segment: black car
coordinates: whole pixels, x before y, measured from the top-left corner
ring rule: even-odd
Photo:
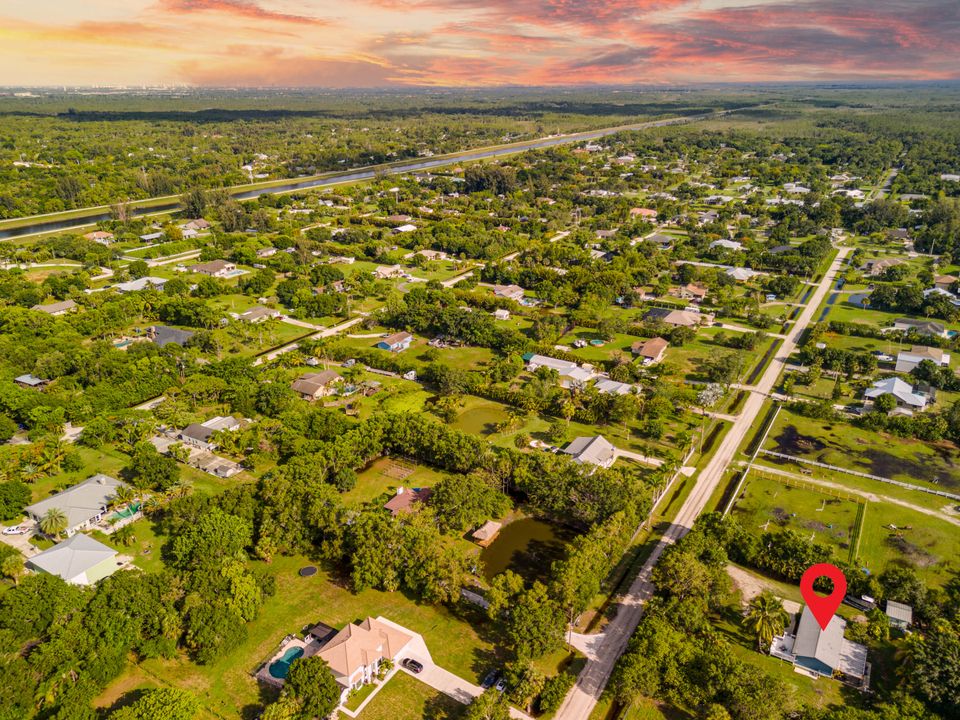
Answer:
[[[499,677],[499,673],[495,670],[491,670],[485,677],[481,683],[481,688],[485,690],[490,688],[494,686],[497,681]]]
[[[402,661],[402,666],[414,674],[418,674],[424,669],[422,664],[419,662],[410,658],[407,658]]]

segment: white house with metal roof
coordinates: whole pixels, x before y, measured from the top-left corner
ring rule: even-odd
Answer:
[[[116,561],[117,551],[82,533],[78,533],[55,546],[28,559],[27,566],[36,571],[58,576],[70,584],[79,585],[91,585],[115,572],[123,564]]]
[[[864,398],[869,401],[874,401],[878,398],[885,395],[891,395],[895,398],[898,407],[906,407],[921,410],[926,407],[928,400],[927,395],[916,391],[914,387],[897,376],[890,376],[874,382],[872,386],[865,391]]]
[[[572,457],[574,461],[583,464],[588,464],[606,468],[612,466],[616,458],[616,448],[602,436],[591,436],[577,437],[562,451]]]
[[[104,474],[97,474],[84,481],[50,497],[26,507],[24,513],[38,523],[50,509],[59,509],[66,515],[67,523],[65,533],[68,537],[73,535],[79,530],[90,527],[99,522],[106,513],[109,503],[116,494],[118,488],[125,486],[123,482]]]

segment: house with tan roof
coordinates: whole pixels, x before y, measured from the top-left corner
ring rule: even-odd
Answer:
[[[922,346],[913,346],[910,351],[901,351],[897,356],[896,365],[895,369],[897,373],[909,373],[923,361],[928,360],[933,362],[938,366],[949,366],[951,358],[950,353],[944,353],[942,349]]]
[[[342,377],[332,370],[326,370],[316,373],[309,373],[301,376],[292,383],[291,388],[304,399],[312,401],[333,394],[335,384],[342,382]]]
[[[92,241],[104,245],[110,245],[114,240],[114,236],[112,233],[98,230],[87,233],[83,235],[84,239]]]
[[[189,267],[190,272],[207,275],[206,276],[223,278],[227,277],[237,269],[235,264],[221,259],[196,264]]]
[[[697,284],[689,283],[687,285],[671,290],[671,294],[685,300],[691,300],[698,303],[703,301],[709,292],[707,288]]]
[[[342,689],[341,702],[345,702],[351,690],[359,688],[375,679],[381,664],[386,660],[396,664],[413,640],[412,636],[378,618],[369,617],[360,623],[346,625],[315,654],[327,662],[337,682]]]
[[[649,365],[659,362],[663,357],[664,353],[669,345],[668,341],[660,337],[656,337],[646,341],[637,341],[631,345],[631,352],[635,355],[639,357],[644,365]]]
[[[39,304],[32,306],[32,310],[43,312],[52,316],[62,316],[75,310],[78,306],[74,301],[69,299],[64,301],[47,304]]]

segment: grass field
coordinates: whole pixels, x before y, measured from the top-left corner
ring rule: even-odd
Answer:
[[[758,470],[749,475],[731,512],[749,532],[759,533],[766,530],[791,529],[809,537],[811,541],[829,545],[834,549],[834,556],[847,561],[852,546],[857,542],[859,502],[818,491],[814,486],[797,487],[770,476],[762,476]]]
[[[878,476],[955,492],[960,491],[960,454],[954,444],[946,442],[934,444],[911,439],[899,438],[884,433],[874,432],[842,422],[825,422],[804,417],[783,409],[766,439],[765,449]]]
[[[383,497],[384,501],[400,486],[409,488],[432,487],[443,477],[443,473],[432,468],[398,459],[380,458],[359,474],[354,488],[343,494],[344,503],[362,504]],[[412,474],[402,477],[393,470],[402,467],[412,470]]]
[[[198,666],[182,656],[171,660],[150,660],[128,667],[100,698],[98,705],[110,706],[124,693],[141,686],[173,686],[190,689],[199,697],[204,709],[202,718],[247,717],[262,701],[261,691],[251,674],[277,648],[284,635],[299,631],[307,625],[321,621],[337,628],[365,617],[382,615],[423,635],[434,659],[443,667],[473,682],[497,662],[493,646],[483,634],[488,628],[480,615],[467,620],[444,608],[418,603],[399,593],[387,593],[370,590],[355,595],[323,571],[311,578],[299,578],[297,570],[311,561],[303,557],[282,557],[262,566],[276,579],[278,592],[265,603],[258,618],[246,626],[246,636],[239,646],[208,665]],[[404,690],[404,681],[393,686],[399,675],[372,702],[369,708],[388,706],[395,691]],[[420,717],[416,714],[398,713],[394,706],[392,718]],[[368,709],[362,717],[379,717],[377,710]]]

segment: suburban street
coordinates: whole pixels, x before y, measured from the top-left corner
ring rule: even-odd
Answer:
[[[734,461],[736,451],[755,424],[767,395],[773,388],[785,362],[795,350],[802,334],[832,287],[850,248],[842,247],[794,324],[789,335],[782,343],[759,381],[750,392],[742,410],[729,429],[716,453],[700,472],[695,486],[673,522],[653,551],[619,605],[615,616],[606,627],[601,642],[593,644],[595,655],[588,660],[576,683],[556,715],[557,720],[587,720],[609,680],[615,664],[640,620],[644,603],[654,592],[650,581],[653,569],[665,549],[689,532],[723,478],[726,469]]]

